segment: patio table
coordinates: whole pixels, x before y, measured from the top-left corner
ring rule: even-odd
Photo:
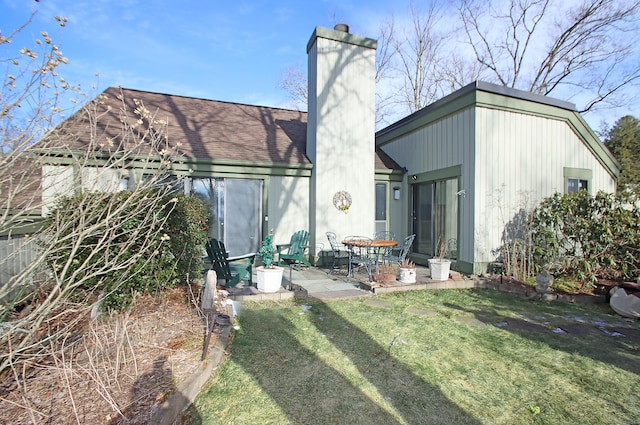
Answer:
[[[349,247],[350,259],[349,261],[351,262],[353,251],[354,253],[354,248],[373,248],[374,259],[377,275],[379,268],[379,261],[382,248],[389,248],[397,246],[398,242],[394,240],[378,239],[373,239],[364,238],[362,239],[354,238],[342,240],[342,244]],[[372,281],[372,272],[370,267],[368,268],[369,274],[369,280]]]

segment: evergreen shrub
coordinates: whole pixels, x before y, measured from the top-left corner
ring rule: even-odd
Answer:
[[[103,294],[102,305],[109,310],[123,310],[130,306],[136,293],[153,293],[172,287],[181,282],[201,276],[203,267],[202,259],[202,248],[207,236],[207,208],[201,200],[183,195],[162,195],[150,190],[132,192],[124,191],[112,194],[96,193],[85,193],[63,199],[49,215],[47,221],[47,248],[51,253],[46,259],[58,285],[75,301],[93,302],[97,294]],[[160,201],[151,204],[159,207],[151,211],[140,205],[150,205],[144,201],[158,197]]]

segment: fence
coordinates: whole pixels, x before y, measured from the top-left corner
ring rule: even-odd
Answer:
[[[21,282],[13,282],[14,289],[4,287],[9,284],[12,278],[24,270],[35,261],[38,255],[38,247],[36,241],[32,238],[27,238],[20,236],[8,238],[6,237],[0,237],[0,302],[4,301],[3,297],[8,296],[12,291],[16,290],[21,286]]]

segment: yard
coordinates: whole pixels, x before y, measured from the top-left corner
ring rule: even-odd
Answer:
[[[615,315],[606,304],[571,304],[563,302],[546,303],[491,290],[439,290],[409,292],[366,298],[324,302],[319,301],[282,304],[245,304],[226,360],[187,414],[185,423],[266,424],[555,424],[636,424],[640,415],[640,323]]]

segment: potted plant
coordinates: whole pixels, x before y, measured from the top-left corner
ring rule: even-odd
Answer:
[[[411,261],[406,259],[399,265],[399,282],[407,284],[416,283],[416,265]]]
[[[262,259],[264,265],[256,268],[257,276],[257,286],[258,290],[268,293],[277,292],[282,286],[283,268],[273,265],[273,260],[276,249],[272,243],[273,235],[267,235],[264,240],[261,248],[258,253],[258,254]]]
[[[435,258],[429,259],[429,263],[430,275],[432,280],[443,281],[448,280],[449,276],[450,266],[451,262],[449,259],[445,258],[447,254],[447,246],[446,241],[440,240],[436,248],[436,254]]]
[[[382,284],[394,282],[396,280],[397,272],[396,267],[392,264],[383,264],[378,267],[377,273],[372,275],[372,279],[376,282]]]

